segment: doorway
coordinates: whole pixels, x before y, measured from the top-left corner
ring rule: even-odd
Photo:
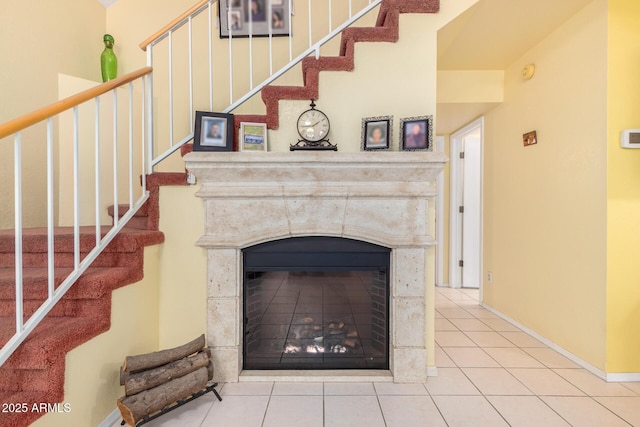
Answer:
[[[452,288],[479,288],[482,281],[482,203],[483,161],[483,131],[484,119],[480,118],[451,135],[451,149],[450,154],[451,162],[450,205],[450,236],[449,283]]]

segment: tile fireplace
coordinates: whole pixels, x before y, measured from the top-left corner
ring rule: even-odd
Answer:
[[[360,241],[334,237],[290,237],[257,245],[243,249],[243,369],[389,369],[388,356],[388,334],[390,249]]]
[[[435,272],[435,178],[448,159],[443,154],[426,152],[346,153],[308,152],[270,153],[191,153],[185,157],[188,170],[195,174],[201,187],[197,194],[204,202],[205,215],[204,234],[197,244],[207,249],[208,264],[207,291],[207,339],[213,355],[216,381],[237,382],[244,371],[288,369],[291,375],[305,375],[308,369],[339,369],[347,376],[350,369],[371,369],[390,373],[395,382],[421,382],[426,380],[428,366],[433,367],[433,299]],[[362,254],[374,254],[374,260],[367,263]],[[386,259],[387,265],[380,265],[377,257]]]

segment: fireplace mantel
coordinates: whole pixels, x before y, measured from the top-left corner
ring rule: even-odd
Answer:
[[[378,244],[392,249],[391,269],[390,370],[395,382],[423,382],[426,378],[427,366],[433,366],[433,289],[435,277],[434,247],[436,179],[448,159],[444,154],[428,152],[373,152],[345,153],[323,152],[213,153],[193,152],[185,157],[187,169],[196,176],[201,187],[196,195],[204,200],[205,212],[204,234],[197,244],[208,249],[208,315],[207,338],[213,354],[216,381],[238,381],[242,371],[242,325],[240,321],[242,299],[241,250],[255,244],[289,237],[308,236],[344,237]]]
[[[397,182],[412,183],[433,181],[448,159],[444,154],[429,152],[368,152],[350,153],[328,152],[308,152],[276,152],[259,153],[237,152],[193,152],[185,156],[187,169],[194,173],[201,181],[225,183],[259,183],[276,182],[283,185],[290,185],[306,183],[346,183],[350,182],[371,183],[390,183]]]

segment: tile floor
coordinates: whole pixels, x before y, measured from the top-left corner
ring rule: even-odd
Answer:
[[[145,425],[150,427],[171,426],[189,427],[210,426],[240,427],[339,426],[359,427],[392,426],[410,427],[421,426],[489,426],[564,426],[587,427],[640,426],[640,383],[608,383],[600,379],[512,325],[479,306],[477,301],[478,291],[438,288],[436,292],[436,360],[439,376],[429,378],[426,384],[360,383],[302,383],[264,382],[223,384],[219,389],[224,401],[218,402],[211,393]]]

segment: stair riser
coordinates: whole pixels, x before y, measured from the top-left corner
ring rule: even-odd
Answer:
[[[77,328],[72,331],[66,331],[59,335],[60,340],[53,347],[50,341],[43,345],[40,340],[36,340],[31,337],[27,339],[5,363],[0,369],[0,371],[15,369],[24,370],[32,369],[49,371],[51,367],[57,366],[60,360],[64,360],[64,354],[72,349],[98,335],[110,329],[110,320],[108,314],[99,318],[75,318],[84,322],[84,326]],[[104,310],[111,313],[111,300],[107,297]],[[4,387],[0,381],[0,391]],[[64,363],[60,365],[64,370]],[[89,320],[90,324],[86,324]]]
[[[95,267],[110,267],[131,265],[132,257],[136,257],[136,253],[104,252],[91,264]],[[22,262],[23,266],[28,268],[33,267],[46,267],[48,263],[48,257],[46,253],[24,253],[22,257]],[[54,257],[54,262],[56,267],[69,267],[73,268],[74,264],[74,253],[56,253]],[[6,267],[15,267],[15,254],[0,253],[0,265]],[[86,254],[81,254],[80,257],[81,261]]]
[[[146,230],[147,229],[148,219],[147,217],[134,217],[127,223],[127,227],[130,228],[142,230]],[[113,223],[112,221],[112,225],[114,225]]]
[[[3,384],[3,390],[12,392],[31,391],[45,391],[55,393],[63,393],[64,386],[60,382],[59,376],[51,370],[57,369],[52,367],[51,369],[4,369],[0,370],[0,384]]]
[[[90,299],[86,300],[63,299],[57,303],[47,315],[51,317],[87,317],[94,316],[99,313],[104,304],[101,300]],[[44,300],[26,300],[23,304],[24,321],[27,321],[32,314],[41,306]],[[15,316],[15,301],[0,301],[0,312],[5,316]]]

